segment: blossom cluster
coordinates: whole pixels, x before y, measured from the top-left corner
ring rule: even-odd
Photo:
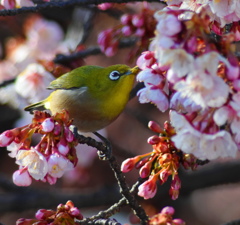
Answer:
[[[175,147],[173,142],[171,141],[171,137],[175,135],[175,131],[173,127],[167,122],[165,122],[163,130],[156,122],[151,121],[149,124],[149,128],[155,132],[160,134],[152,136],[148,139],[148,143],[152,146],[153,150],[151,152],[141,155],[136,156],[132,158],[126,159],[122,164],[121,168],[122,172],[128,172],[135,168],[139,170],[140,177],[147,180],[140,185],[138,189],[138,195],[146,199],[153,198],[157,191],[157,180],[162,184],[166,182],[170,176],[172,177],[171,186],[169,191],[170,197],[174,200],[178,198],[180,187],[181,189],[181,181],[178,175],[178,170],[181,164],[186,169],[195,169],[197,166],[197,159],[193,155],[189,154],[183,153]]]
[[[130,54],[129,58],[137,54],[138,54],[144,50],[146,50],[149,44],[149,39],[154,37],[154,31],[156,23],[153,17],[154,11],[144,6],[140,13],[134,14],[125,14],[120,17],[121,24],[113,28],[110,28],[101,32],[98,36],[98,43],[102,52],[104,52],[106,56],[111,56],[115,55],[118,49],[120,40],[126,37],[133,37],[138,38],[138,42],[137,46]]]
[[[239,41],[240,39],[240,29],[239,25],[240,15],[240,2],[237,0],[222,1],[208,0],[201,1],[181,0],[167,0],[168,7],[175,9],[186,10],[188,10],[199,13],[202,9],[206,10],[207,13],[210,20],[210,22],[209,26],[212,31],[219,35],[222,35],[227,32],[231,32],[233,33],[235,37],[235,41]],[[228,23],[228,28],[225,27]]]
[[[61,178],[65,171],[71,170],[76,166],[77,162],[76,150],[75,147],[78,143],[69,127],[73,121],[69,120],[68,112],[64,111],[53,116],[51,116],[46,112],[34,111],[34,116],[31,124],[3,132],[0,136],[0,147],[7,147],[7,150],[10,151],[9,156],[16,159],[16,164],[19,164],[19,169],[13,173],[13,181],[16,185],[23,186],[27,186],[31,184],[33,179],[38,180],[52,184],[56,183],[57,178]],[[37,134],[41,136],[40,142],[33,146],[32,147],[33,138]]]
[[[66,201],[68,202],[64,205],[65,204],[59,204],[57,207],[56,211],[54,210],[39,209],[36,213],[35,215],[36,219],[27,219],[23,218],[19,219],[16,221],[16,225],[36,225],[34,224],[42,225],[63,224],[75,225],[80,224],[75,221],[83,219],[83,217],[80,211],[77,207],[75,207],[72,201]]]
[[[201,160],[211,160],[221,157],[235,157],[240,143],[240,127],[239,123],[240,117],[239,111],[240,105],[240,70],[238,58],[234,54],[234,37],[231,33],[224,36],[217,42],[210,33],[209,25],[211,22],[204,9],[198,14],[191,14],[190,18],[186,19],[181,15],[186,15],[187,12],[182,10],[173,10],[166,8],[155,13],[155,17],[157,21],[156,32],[156,36],[153,40],[150,45],[149,51],[143,53],[138,59],[137,64],[142,70],[137,77],[138,80],[144,82],[145,87],[138,92],[139,98],[141,103],[151,102],[156,105],[159,110],[163,112],[171,108],[170,121],[176,130],[176,134],[171,139],[174,143],[175,147],[186,153],[192,154]]]
[[[178,219],[173,219],[173,215],[175,212],[174,208],[169,206],[167,206],[163,208],[160,213],[157,214],[150,218],[149,223],[149,225],[184,225],[186,224],[182,219],[176,218]]]

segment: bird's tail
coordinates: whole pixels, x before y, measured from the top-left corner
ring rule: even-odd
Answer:
[[[33,111],[34,110],[40,110],[41,111],[45,109],[45,101],[44,100],[39,102],[38,102],[30,105],[24,108],[25,111],[29,111],[31,114]]]

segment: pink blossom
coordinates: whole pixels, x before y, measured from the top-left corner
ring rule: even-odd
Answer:
[[[0,4],[4,6],[5,9],[14,9],[16,6],[15,0],[1,0]]]
[[[178,34],[181,30],[182,29],[181,24],[176,16],[172,14],[168,14],[162,11],[163,12],[157,12],[155,15],[155,17],[158,21],[158,23],[156,27],[157,33],[158,31],[160,35],[168,36],[172,36]]]
[[[166,65],[170,66],[168,73],[172,73],[177,75],[179,78],[183,77],[187,75],[194,70],[195,70],[194,65],[194,57],[190,54],[189,54],[183,49],[169,49],[164,51],[164,55],[161,56],[163,57],[158,57],[157,59],[161,66],[166,66]]]
[[[35,63],[28,65],[26,69],[20,74],[18,76],[16,80],[15,87],[17,93],[21,96],[27,99],[31,102],[36,102],[41,100],[45,98],[49,95],[50,91],[46,91],[46,88],[49,84],[54,78],[49,72],[47,72],[43,66],[39,64]]]
[[[22,167],[26,167],[30,175],[36,180],[40,180],[44,178],[47,173],[48,167],[46,158],[39,152],[33,148],[30,150],[19,150],[16,157],[16,164],[17,164]]]
[[[15,158],[19,149],[21,145],[19,142],[19,144],[13,141],[12,143],[7,146],[7,150],[11,152],[8,154],[8,155],[13,158]]]
[[[73,169],[73,164],[65,157],[61,155],[55,154],[53,154],[49,157],[48,162],[48,172],[52,177],[61,178],[64,173],[65,172]]]
[[[144,198],[145,199],[153,198],[155,196],[157,189],[156,180],[157,182],[157,177],[155,176],[151,176],[148,180],[141,184],[138,188],[138,195]]]
[[[150,86],[148,85],[153,86],[151,85],[157,86],[161,84],[164,81],[164,77],[161,75],[157,73],[158,72],[153,70],[153,69],[146,68],[148,69],[146,69],[140,72],[137,76],[137,80],[141,82],[144,82],[145,86]]]
[[[143,52],[137,60],[137,63],[136,63],[139,68],[143,70],[148,69],[146,68],[151,68],[154,63],[156,63],[156,60],[154,56],[154,52],[148,51],[144,52]]]
[[[189,98],[197,104],[204,108],[209,107],[219,107],[223,105],[227,100],[230,91],[229,86],[225,83],[223,79],[217,76],[217,71],[219,59],[217,54],[213,52],[212,53],[208,53],[201,56],[197,58],[195,63],[196,65],[196,69],[188,74],[187,78],[178,82],[174,85],[174,89],[181,93],[181,96]]]
[[[169,107],[169,102],[167,97],[165,93],[160,89],[149,87],[144,87],[146,88],[142,88],[139,92],[138,90],[137,96],[138,94],[140,103],[146,103],[150,102],[156,105],[156,106],[159,110],[163,112],[167,110]]]
[[[32,179],[29,174],[27,170],[28,169],[23,168],[25,169],[22,169],[18,170],[13,173],[13,180],[14,184],[16,184],[18,186],[27,186],[31,185],[32,181]]]
[[[236,157],[237,147],[232,138],[229,132],[223,130],[212,134],[206,134],[199,131],[192,127],[185,117],[173,111],[171,111],[170,115],[170,119],[172,124],[176,130],[176,135],[171,138],[177,148],[183,151],[183,152],[192,154],[196,157],[202,160],[208,159],[211,160],[221,157]]]
[[[196,112],[202,109],[200,105],[198,105],[191,99],[187,97],[183,97],[181,94],[181,92],[176,92],[171,96],[170,103],[170,108],[182,113],[189,113]]]
[[[35,51],[35,54],[38,54],[38,58],[44,58],[49,57],[48,54],[50,54],[50,58],[54,57],[54,56],[59,45],[63,40],[64,36],[64,35],[63,31],[58,23],[40,18],[37,19],[36,18],[26,32],[27,42],[28,47]]]
[[[215,122],[218,126],[222,126],[230,119],[231,121],[234,115],[234,113],[232,109],[228,106],[224,106],[219,108],[215,111],[213,118]]]
[[[43,132],[47,132],[48,133],[53,131],[54,127],[54,122],[52,118],[47,118],[42,122],[41,127]]]

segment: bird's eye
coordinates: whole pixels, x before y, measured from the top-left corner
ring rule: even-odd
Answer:
[[[109,74],[109,78],[112,80],[118,80],[120,77],[120,73],[117,71],[113,71]]]

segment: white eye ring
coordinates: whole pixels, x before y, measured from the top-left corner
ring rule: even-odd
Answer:
[[[118,80],[120,77],[120,73],[117,71],[113,71],[109,74],[109,78],[112,80]]]

